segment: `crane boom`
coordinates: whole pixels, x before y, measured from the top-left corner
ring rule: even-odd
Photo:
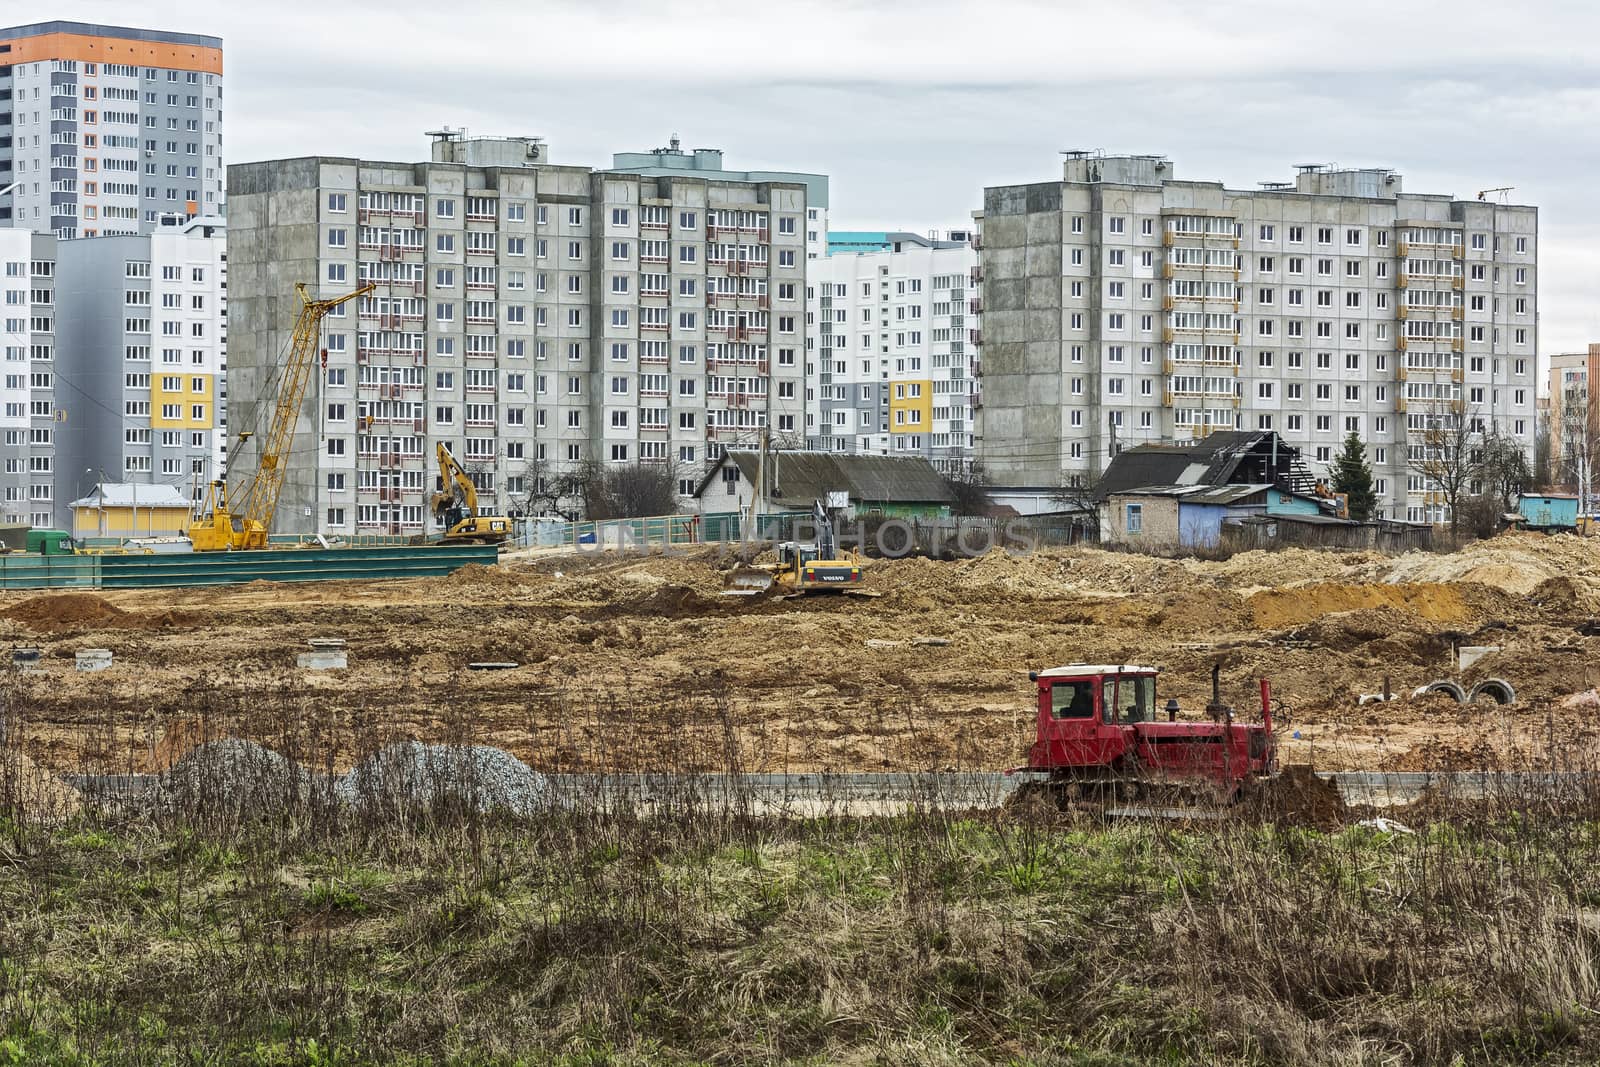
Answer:
[[[284,478],[302,401],[315,363],[322,321],[331,309],[374,290],[376,286],[370,283],[342,296],[328,299],[312,299],[304,282],[296,284],[296,292],[302,302],[271,425],[261,449],[257,471],[248,488],[244,513],[246,524],[257,523],[265,530],[270,530]]]
[[[212,483],[207,514],[191,523],[189,534],[196,551],[265,549],[285,475],[300,408],[316,360],[322,320],[333,308],[376,289],[372,282],[344,295],[323,300],[309,297],[305,283],[296,283],[296,291],[301,303],[270,427],[261,448],[257,468],[245,491],[244,511],[234,514],[229,505],[227,484],[220,480]],[[248,432],[241,434],[241,442],[249,436]]]

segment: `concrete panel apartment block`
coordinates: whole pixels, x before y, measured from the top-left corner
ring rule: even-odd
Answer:
[[[1090,484],[1119,447],[1142,442],[1196,440],[1217,429],[1272,429],[1304,452],[1314,473],[1326,474],[1344,436],[1356,431],[1366,443],[1384,516],[1415,521],[1440,521],[1443,496],[1407,463],[1426,429],[1454,416],[1533,446],[1537,387],[1538,210],[1534,207],[1403,191],[1401,175],[1389,170],[1300,166],[1294,180],[1234,191],[1219,182],[1179,180],[1165,157],[1067,153],[1061,181],[988,188],[978,222],[984,309],[976,457],[998,481],[1029,485]]]

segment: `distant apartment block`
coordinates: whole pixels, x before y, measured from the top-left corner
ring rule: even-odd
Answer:
[[[57,21],[0,29],[0,188],[15,187],[0,198],[0,226],[21,227],[68,238],[136,233],[154,228],[164,219],[221,214],[224,181],[222,126],[222,41],[217,37]]]
[[[1429,425],[1459,409],[1479,427],[1512,434],[1533,448],[1537,383],[1537,208],[1402,191],[1401,175],[1389,170],[1301,166],[1295,180],[1235,191],[1211,181],[1179,181],[1169,160],[1155,156],[1106,157],[1068,152],[1061,181],[987,189],[979,222],[984,316],[976,455],[999,480],[1025,484],[1090,483],[1120,446],[1150,441],[1192,441],[1218,429],[1272,429],[1304,452],[1314,471],[1325,473],[1344,436],[1354,431],[1366,442],[1384,514],[1419,521],[1443,518],[1443,495],[1408,465]]]
[[[3,392],[4,472],[0,476],[0,511],[6,521],[53,527],[70,521],[66,506],[89,486],[102,481],[167,485],[193,498],[220,469],[226,333],[226,254],[221,221],[199,220],[151,234],[65,240],[17,229],[0,230],[0,257],[5,314]]]
[[[830,255],[815,264],[808,284],[816,290],[818,306],[811,355],[807,361],[807,447],[818,451],[924,456],[943,469],[961,469],[971,464],[973,443],[970,404],[975,368],[975,347],[969,339],[977,330],[980,302],[976,294],[976,253],[965,230],[932,237],[900,232],[830,234]]]
[[[1574,457],[1569,453],[1574,443],[1569,428],[1576,429],[1587,427],[1590,433],[1600,432],[1600,396],[1590,385],[1600,373],[1600,344],[1589,344],[1587,351],[1552,354],[1549,359],[1549,380],[1548,411],[1551,452],[1556,468],[1555,474],[1558,480],[1571,480]]]
[[[822,226],[810,241],[814,190],[827,188],[822,175],[723,170],[720,151],[667,149],[618,155],[612,170],[551,163],[548,146],[536,139],[470,139],[441,130],[426,163],[312,157],[233,166],[229,174],[230,264],[234,289],[229,372],[234,430],[263,421],[275,397],[271,370],[287,344],[297,308],[292,283],[306,280],[318,294],[340,294],[372,281],[378,290],[337,310],[325,321],[325,359],[307,395],[277,519],[278,532],[417,534],[433,529],[427,501],[437,485],[434,446],[446,442],[478,483],[484,509],[532,508],[542,492],[589,464],[659,463],[671,469],[684,498],[725,446],[754,443],[765,426],[775,435],[803,433],[805,293],[809,248],[825,248]]]
[[[0,335],[3,352],[0,374],[0,429],[4,445],[0,475],[0,523],[50,526],[54,522],[56,454],[55,358],[57,322],[55,286],[57,241],[52,237],[19,229],[0,229],[0,297],[3,301]]]

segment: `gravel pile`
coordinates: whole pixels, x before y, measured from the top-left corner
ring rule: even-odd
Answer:
[[[427,745],[411,741],[383,748],[366,759],[338,784],[341,793],[350,803],[390,810],[457,806],[479,812],[502,810],[525,816],[547,804],[548,780],[507,752],[488,746]]]
[[[197,815],[215,814],[238,815],[276,811],[309,797],[311,779],[303,769],[276,753],[250,741],[228,737],[199,745],[179,759],[162,777],[153,797],[158,805],[171,811]]]

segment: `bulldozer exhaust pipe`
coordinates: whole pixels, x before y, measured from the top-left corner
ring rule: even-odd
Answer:
[[[1262,719],[1266,733],[1270,734],[1272,730],[1272,724],[1270,694],[1270,681],[1264,677],[1260,679]]]

